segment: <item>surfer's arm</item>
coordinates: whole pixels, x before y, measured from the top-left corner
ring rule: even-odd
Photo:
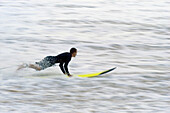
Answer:
[[[69,61],[65,63],[64,66],[65,71],[68,76],[70,75],[69,70],[68,72],[68,67]]]
[[[60,63],[59,66],[62,72],[65,74],[65,71],[63,67],[63,63]]]

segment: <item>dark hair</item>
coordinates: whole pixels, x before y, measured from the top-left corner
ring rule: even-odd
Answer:
[[[71,48],[70,51],[71,54],[78,51],[77,50],[76,48],[75,48]]]

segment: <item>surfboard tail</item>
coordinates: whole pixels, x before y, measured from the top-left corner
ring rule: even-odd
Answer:
[[[115,69],[117,68],[115,67],[113,68],[112,68],[108,70],[97,73],[90,74],[78,75],[76,76],[81,77],[94,77],[105,74],[114,70]]]
[[[111,71],[117,68],[115,67],[113,68],[100,73],[99,75],[102,75]]]

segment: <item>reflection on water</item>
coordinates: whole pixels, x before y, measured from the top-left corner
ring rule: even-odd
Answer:
[[[40,112],[85,113],[96,113],[137,112],[148,113],[153,112],[168,113],[170,106],[170,81],[169,72],[170,62],[170,42],[169,38],[170,32],[169,19],[170,15],[169,0],[155,1],[154,0],[148,1],[145,0],[141,1],[134,0],[116,1],[105,0],[93,1],[79,1],[75,0],[67,1],[55,1],[51,0],[45,1],[35,1],[31,0],[15,1],[7,0],[5,1],[0,1],[0,21],[1,25],[0,30],[0,81],[0,112],[27,112],[25,113]],[[26,69],[16,73],[17,65],[24,63],[32,63],[41,59],[48,55],[56,55],[62,52],[67,51],[72,47],[78,48],[78,56],[71,61],[69,67],[71,74],[84,74],[102,71],[115,66],[119,68],[104,76],[92,78],[68,78],[63,75],[59,69],[58,64],[56,66],[40,72],[36,72],[30,69]]]

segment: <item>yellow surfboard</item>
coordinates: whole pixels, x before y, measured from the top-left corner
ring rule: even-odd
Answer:
[[[94,77],[102,75],[112,71],[117,68],[115,67],[113,68],[112,68],[108,70],[96,73],[89,74],[77,75],[77,77]]]

